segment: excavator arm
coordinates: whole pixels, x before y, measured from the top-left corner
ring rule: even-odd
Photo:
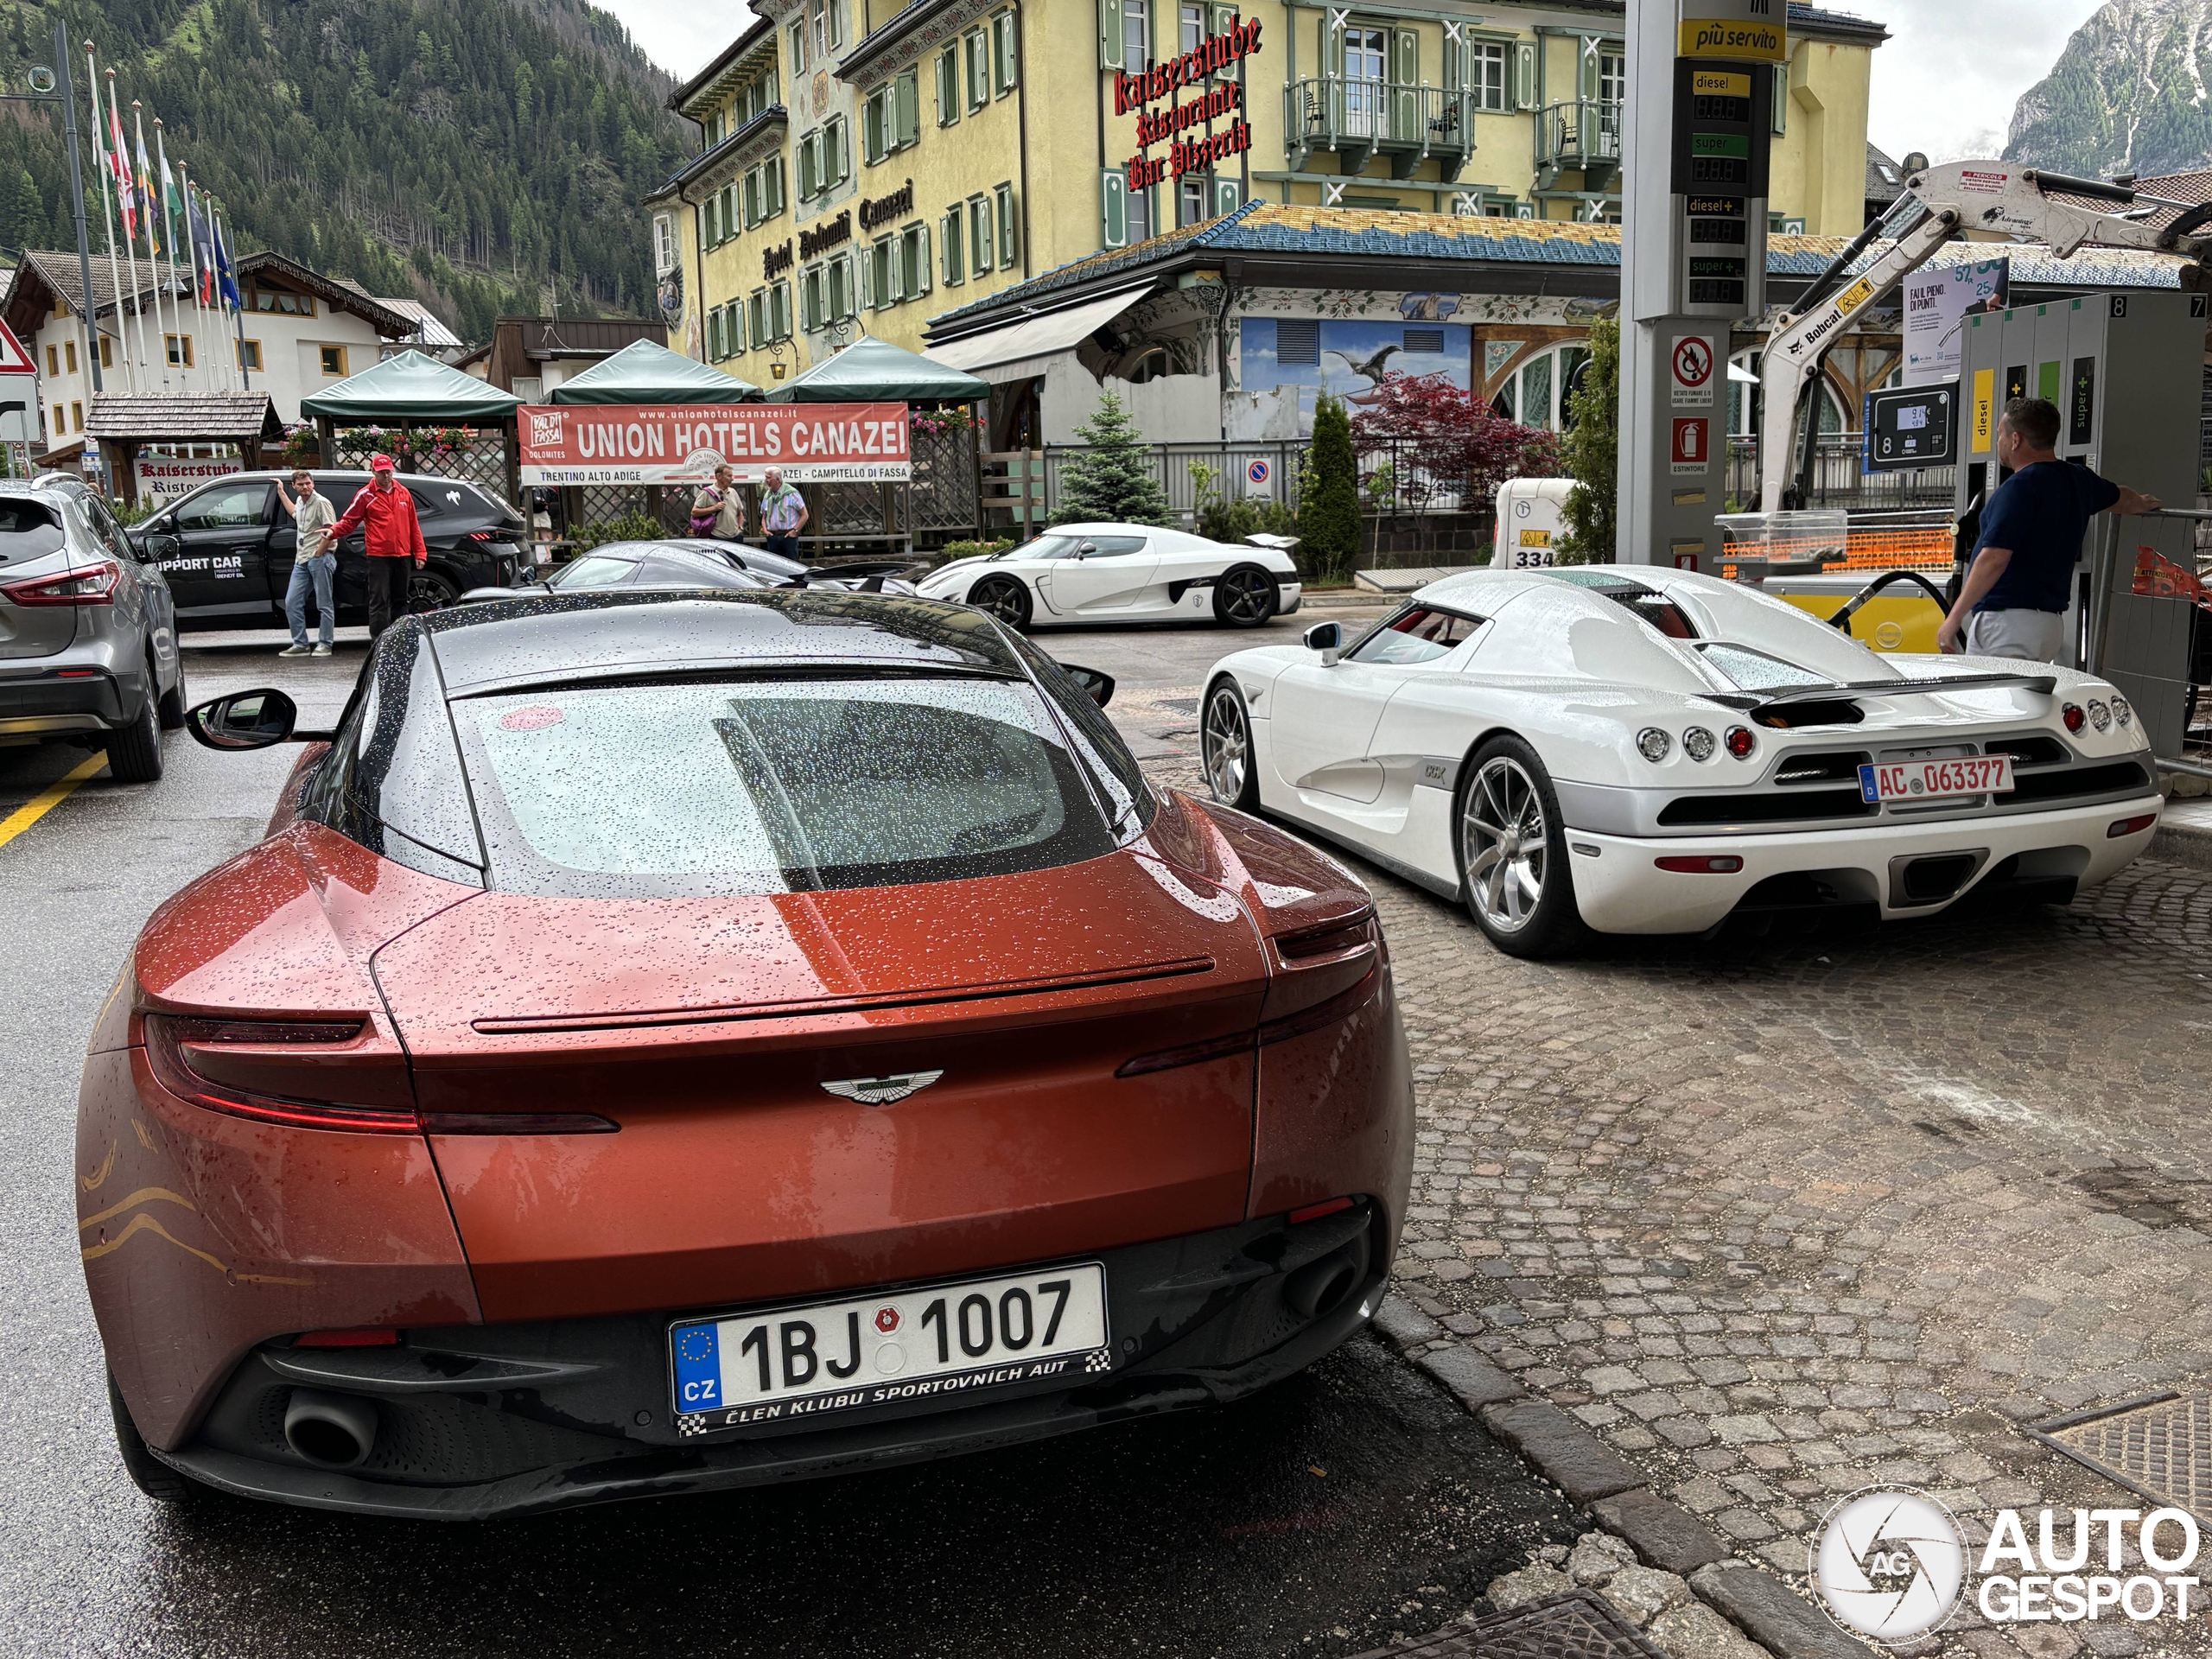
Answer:
[[[2139,195],[2128,183],[2078,179],[2002,162],[1967,161],[1932,168],[1907,179],[1905,192],[1883,217],[1853,240],[1790,309],[1778,315],[1764,350],[1761,375],[1764,402],[1758,451],[1761,505],[1770,509],[1803,506],[1809,479],[1810,454],[1807,448],[1815,392],[1824,357],[1860,315],[1878,305],[1953,238],[1970,231],[1995,232],[2017,240],[2044,243],[2062,259],[2088,245],[2183,254],[2196,263],[2182,272],[2184,288],[2212,288],[2202,264],[2212,239],[2196,233],[2212,219],[2212,204],[2190,207],[2166,226],[2153,229],[2142,219],[2158,207],[2181,205]],[[1885,238],[1890,244],[1856,275],[1847,268],[1871,246]],[[2058,197],[2112,202],[2130,211],[2108,214]]]

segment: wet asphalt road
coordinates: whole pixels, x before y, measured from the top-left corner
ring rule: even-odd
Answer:
[[[728,1654],[1345,1654],[1444,1624],[1536,1544],[1573,1535],[1565,1508],[1452,1402],[1370,1338],[1353,1343],[1306,1375],[1240,1406],[912,1469],[722,1497],[620,1505],[522,1522],[458,1529],[365,1521],[215,1498],[180,1510],[154,1505],[130,1487],[114,1455],[94,1333],[73,1245],[72,1116],[82,1040],[143,917],[171,891],[256,839],[290,758],[286,750],[218,757],[172,734],[160,784],[127,787],[95,776],[0,852],[0,1221],[9,1267],[0,1284],[0,1400],[10,1432],[0,1446],[0,1648],[14,1655],[271,1656]],[[358,642],[327,661],[275,661],[270,644],[187,642],[194,697],[269,683],[291,690],[308,724],[334,717],[361,661]],[[1141,686],[1188,686],[1217,655],[1252,637],[1159,630],[1045,637],[1047,648]],[[0,819],[84,759],[77,749],[0,749]]]

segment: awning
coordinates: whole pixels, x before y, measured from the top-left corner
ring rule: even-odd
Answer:
[[[767,395],[769,403],[905,402],[911,404],[971,403],[988,397],[988,384],[934,359],[923,357],[875,337],[867,335],[832,356],[824,359]]]
[[[347,422],[497,423],[509,416],[522,400],[419,352],[406,351],[302,400],[304,415]]]
[[[639,340],[553,388],[548,401],[556,404],[630,404],[734,403],[758,392],[759,388],[648,340]]]
[[[976,373],[1007,365],[1023,364],[1071,349],[1154,289],[1154,283],[1149,281],[1064,309],[1021,318],[984,333],[928,348],[932,360]],[[1042,372],[1041,365],[1031,372]]]

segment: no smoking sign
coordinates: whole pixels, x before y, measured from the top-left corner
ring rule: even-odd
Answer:
[[[1719,357],[1714,340],[1703,336],[1687,336],[1676,340],[1669,354],[1670,403],[1675,408],[1711,408],[1715,404]]]

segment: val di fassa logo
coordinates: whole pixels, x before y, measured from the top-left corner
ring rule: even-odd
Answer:
[[[1970,1592],[1982,1616],[1994,1625],[2124,1618],[2138,1624],[2166,1617],[2186,1621],[2198,1613],[2202,1600],[2194,1569],[2201,1540],[2196,1519],[2181,1509],[2040,1510],[2031,1529],[2016,1510],[1998,1510],[1977,1562],[1956,1520],[1941,1503],[1917,1491],[1867,1491],[1847,1497],[1827,1516],[1813,1546],[1808,1572],[1832,1618],[1849,1631],[1886,1646],[1911,1643],[1947,1624]],[[1969,1562],[1979,1585],[1969,1586]]]

